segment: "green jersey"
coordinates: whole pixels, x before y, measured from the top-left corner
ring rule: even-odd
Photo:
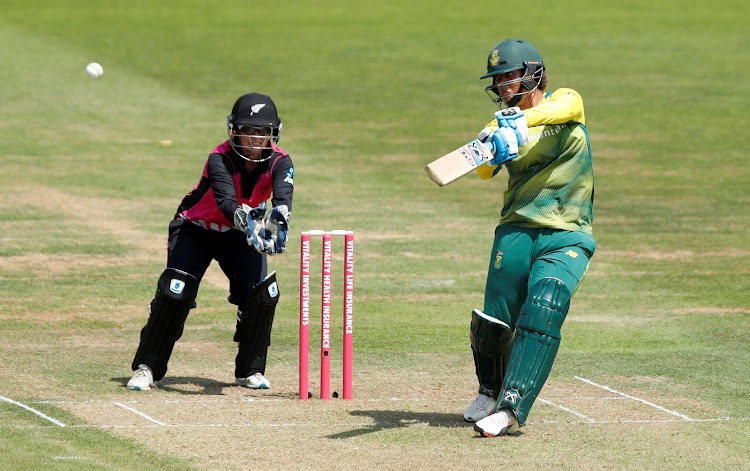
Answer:
[[[501,215],[500,223],[530,228],[547,228],[592,233],[594,185],[592,157],[589,139],[584,123],[582,101],[577,93],[569,89],[560,89],[553,93],[547,92],[539,106],[524,111],[529,125],[529,139],[520,149],[517,158],[505,164],[509,172],[508,186],[504,194],[504,204]],[[477,173],[483,178],[489,178],[497,173],[501,167],[488,166]],[[560,113],[561,107],[564,103],[566,112]]]

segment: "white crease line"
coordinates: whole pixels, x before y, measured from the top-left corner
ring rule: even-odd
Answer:
[[[621,420],[601,421],[600,420],[599,424],[607,424],[630,423],[679,423],[684,421],[685,419],[681,420],[669,419],[658,420],[654,419],[650,420],[630,420],[625,419]],[[728,421],[735,421],[733,420],[744,421],[748,419],[738,419],[727,417],[723,417],[721,418],[695,419],[689,419],[689,421],[694,422],[705,422]]]
[[[619,401],[630,400],[630,398],[617,396],[590,396],[588,397],[559,397],[555,398],[556,400],[585,401]]]
[[[154,423],[162,426],[166,426],[167,424],[160,422],[141,412],[135,409],[129,407],[121,403],[117,402],[112,403],[116,405],[132,412],[150,421],[154,422]]]
[[[590,380],[581,377],[575,376],[575,378],[579,380],[589,384],[603,389],[630,399],[640,402],[681,418],[687,421],[693,421],[693,419],[685,415],[680,413],[663,407],[645,400],[618,391],[611,388],[607,386],[597,384]]]
[[[79,401],[54,400],[40,400],[38,401],[29,401],[30,404],[80,404],[111,403],[112,401],[93,400]],[[128,402],[127,400],[123,402]]]
[[[371,422],[366,423],[334,423],[330,424],[316,423],[280,423],[260,424],[256,423],[234,424],[225,424],[221,423],[207,424],[162,424],[157,427],[182,428],[257,428],[266,427],[270,428],[295,427],[315,428],[336,427],[377,427],[388,426],[393,427],[405,425],[398,423],[385,423],[379,422],[375,423]],[[66,426],[69,428],[102,428],[106,429],[153,428],[158,426],[150,424],[141,425],[127,424],[129,425],[107,424],[82,424]],[[5,428],[49,428],[52,426],[28,425],[0,425],[0,429]]]
[[[53,423],[57,426],[61,427],[65,427],[67,425],[53,418],[48,416],[40,411],[37,410],[26,405],[3,396],[0,396],[0,399],[23,408]]]
[[[670,419],[663,419],[659,420],[655,419],[633,420],[621,419],[623,420],[612,420],[596,421],[591,423],[600,425],[615,424],[650,424],[673,423],[684,423],[684,420]],[[720,418],[694,419],[689,420],[696,423],[703,422],[737,421],[743,422],[750,420],[750,419],[746,418],[718,417]],[[554,420],[543,419],[539,421],[545,424],[569,424],[574,422],[566,422]]]
[[[389,427],[401,427],[413,425],[429,425],[426,421],[418,424],[408,424],[392,422],[375,422],[373,423],[337,423],[331,424],[313,423],[259,424],[255,423],[237,424],[168,424],[163,426],[174,428],[257,428],[266,427],[270,428],[289,427],[308,427],[312,428],[335,427],[359,427],[366,428]],[[578,421],[565,421],[543,419],[536,421],[529,421],[526,425],[543,424],[552,424],[571,425],[588,423],[594,425],[629,424],[651,424],[674,423],[684,423],[683,419],[643,420],[611,420],[590,422]],[[151,424],[139,425],[83,424],[79,425],[70,425],[66,428],[99,429],[130,429],[163,427]],[[735,421],[744,422],[750,420],[750,418],[719,417],[721,418],[694,419],[690,421],[696,423],[707,422],[730,422]],[[20,425],[12,424],[8,425],[2,424],[0,429],[8,428],[23,429],[35,429],[52,428],[52,426],[42,425]]]
[[[539,401],[546,404],[559,408],[565,411],[575,415],[591,423],[595,423],[596,421],[594,419],[587,416],[574,410],[565,407],[544,399],[538,398]]]
[[[94,404],[113,404],[117,402],[126,404],[179,403],[235,403],[258,402],[289,402],[302,404],[316,402],[324,403],[319,398],[315,398],[307,400],[300,400],[297,398],[279,398],[245,397],[247,398],[229,399],[154,399],[132,400],[117,401],[101,400],[84,400],[80,401],[64,400],[49,400],[31,401],[28,403],[39,404],[67,404],[71,405]],[[435,398],[399,398],[393,397],[391,398],[355,399],[352,401],[342,401],[347,405],[355,405],[363,403],[416,402],[435,402]],[[441,399],[440,402],[448,402],[469,403],[473,400],[469,397],[464,398]],[[329,403],[335,403],[337,400],[330,400]]]

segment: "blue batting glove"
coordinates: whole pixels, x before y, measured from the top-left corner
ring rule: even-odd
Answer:
[[[477,139],[485,145],[491,154],[495,155],[495,145],[492,139],[494,133],[493,129],[489,127],[485,127],[485,128],[477,134]],[[487,162],[493,165],[491,162]]]
[[[489,139],[492,143],[494,148],[493,151],[494,158],[489,163],[496,166],[508,161],[514,159],[518,156],[518,148],[517,139],[515,134],[510,128],[501,127],[495,131]]]
[[[517,144],[519,147],[525,144],[528,140],[528,126],[524,115],[519,107],[511,107],[497,112],[494,114],[500,128],[507,128],[513,130],[516,136]]]

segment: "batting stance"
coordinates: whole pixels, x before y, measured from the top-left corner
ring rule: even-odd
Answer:
[[[561,340],[561,329],[570,305],[570,299],[584,276],[596,246],[592,233],[594,182],[591,149],[585,125],[582,97],[575,91],[565,87],[546,93],[548,79],[542,58],[534,46],[524,40],[510,39],[493,46],[488,58],[485,77],[493,80],[485,90],[500,108],[495,117],[479,135],[479,139],[493,147],[495,159],[477,169],[481,179],[491,179],[505,164],[509,177],[499,224],[496,228],[489,264],[483,311],[473,310],[470,326],[470,337],[480,394],[463,415],[467,422],[476,422],[475,429],[485,436],[497,436],[515,432],[519,425],[524,425],[530,410],[549,374]]]
[[[266,95],[251,92],[237,99],[227,120],[229,139],[211,151],[198,184],[183,199],[169,225],[167,267],[159,278],[155,295],[150,304],[150,316],[140,335],[140,343],[132,364],[134,375],[127,384],[128,389],[148,390],[164,377],[173,347],[182,334],[189,311],[194,308],[200,282],[211,261],[215,259],[230,282],[229,302],[237,306],[237,320],[234,341],[239,344],[235,365],[236,384],[253,389],[269,389],[271,384],[265,377],[266,360],[275,308],[280,296],[274,272],[268,275],[266,256],[284,252],[292,206],[294,179],[293,165],[290,156],[277,146],[282,125],[274,102]],[[266,202],[272,195],[272,209],[267,212]]]

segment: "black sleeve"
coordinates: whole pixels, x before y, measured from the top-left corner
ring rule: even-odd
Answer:
[[[228,221],[233,221],[235,211],[238,207],[235,184],[233,180],[234,166],[230,158],[224,155],[217,153],[209,155],[207,166],[207,175],[219,209]]]
[[[292,209],[292,204],[294,185],[294,170],[292,161],[290,156],[287,155],[279,160],[273,168],[272,177],[273,186],[272,205],[275,206],[286,205],[291,213]]]

